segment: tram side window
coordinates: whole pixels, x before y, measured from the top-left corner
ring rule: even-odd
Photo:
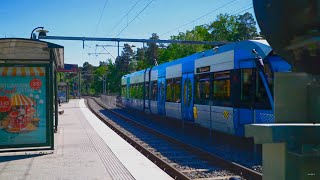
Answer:
[[[158,82],[156,81],[152,81],[152,95],[151,100],[157,101],[157,97],[158,87]]]
[[[246,108],[266,109],[270,109],[271,108],[267,94],[266,90],[264,86],[261,78],[258,71],[254,68],[255,69],[241,69],[241,90],[240,97],[241,107]],[[269,86],[271,89],[273,80],[272,79],[267,81],[269,81]],[[268,73],[267,76],[269,76]],[[271,77],[266,77],[269,78]]]
[[[129,95],[130,93],[130,98],[134,98],[133,93],[134,89],[134,85],[132,84],[130,84],[130,90],[128,91],[130,91]]]
[[[147,82],[149,81],[145,82],[145,99],[148,100],[149,98],[149,82]]]
[[[177,78],[174,78],[173,81],[173,102],[180,103],[181,103],[181,77]]]
[[[138,84],[135,84],[134,89],[135,89],[134,92],[135,99],[139,98],[138,97]]]
[[[225,71],[221,72],[215,72],[213,76],[213,97],[214,105],[225,106],[231,106],[231,100],[230,95],[231,95],[230,76],[230,71]]]
[[[166,102],[173,102],[173,79],[167,79],[166,82]]]
[[[132,98],[136,98],[134,97],[135,95],[134,96],[135,88],[134,90],[135,86],[134,84],[133,84],[131,84],[131,93],[130,97]]]
[[[202,74],[196,75],[196,87],[195,92],[196,90],[195,103],[198,104],[205,105],[209,105],[210,101],[210,73],[204,73],[206,74]]]
[[[140,89],[140,84],[136,84],[135,88],[136,86],[135,90],[135,94],[137,100],[138,99],[140,98],[140,94],[139,87]]]
[[[137,95],[136,90],[137,92],[136,88],[138,88],[136,86],[138,85],[134,84],[133,87],[133,98],[136,99]]]
[[[144,83],[140,83],[140,99],[143,99],[145,95],[144,92],[143,87],[144,89]],[[146,92],[145,91],[145,93],[146,93]]]
[[[127,85],[124,85],[123,89],[124,87],[124,97],[126,97],[127,99],[128,95],[127,90]]]
[[[121,91],[121,95],[122,97],[126,97],[126,85],[122,85]]]
[[[142,87],[143,89],[143,84],[141,83],[139,83],[138,86],[138,99],[143,99],[143,90]]]

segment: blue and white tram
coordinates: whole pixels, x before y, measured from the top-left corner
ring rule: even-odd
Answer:
[[[274,121],[273,104],[273,78],[275,72],[285,72],[290,71],[291,67],[288,63],[273,53],[272,49],[265,40],[249,40],[232,43],[209,50],[191,55],[174,61],[126,75],[122,77],[122,101],[124,106],[160,115],[179,119],[186,122],[195,123],[203,127],[239,136],[244,136],[244,125],[255,123],[271,123]]]

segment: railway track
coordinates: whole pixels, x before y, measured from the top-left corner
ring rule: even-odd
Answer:
[[[228,161],[213,154],[204,151],[196,147],[184,143],[174,138],[168,136],[160,132],[150,128],[108,108],[95,98],[87,98],[87,104],[90,110],[107,125],[143,154],[165,171],[171,176],[176,179],[198,179],[196,180],[205,179],[207,180],[212,179],[227,179],[231,178],[238,179],[262,179],[262,175],[257,172],[233,162]],[[101,113],[100,110],[106,110],[107,115],[114,120],[111,120]]]

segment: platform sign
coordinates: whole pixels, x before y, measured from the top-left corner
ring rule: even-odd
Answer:
[[[74,73],[78,72],[78,65],[76,64],[64,64],[64,68],[62,69],[58,69],[58,72],[65,72]]]
[[[49,72],[47,68],[43,66],[21,67],[14,67],[0,67],[0,149],[7,148],[33,147],[48,146],[50,145],[50,135],[49,131],[51,126],[50,125],[48,115],[48,87],[48,76],[45,72]]]

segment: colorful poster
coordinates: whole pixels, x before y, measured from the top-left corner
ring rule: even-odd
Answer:
[[[67,102],[67,86],[58,86],[58,98],[59,98],[61,102]]]
[[[45,67],[0,67],[0,147],[19,147],[19,145],[27,146],[33,144],[42,144],[47,143],[47,133],[48,127],[46,110],[47,108],[46,97],[46,84]]]

